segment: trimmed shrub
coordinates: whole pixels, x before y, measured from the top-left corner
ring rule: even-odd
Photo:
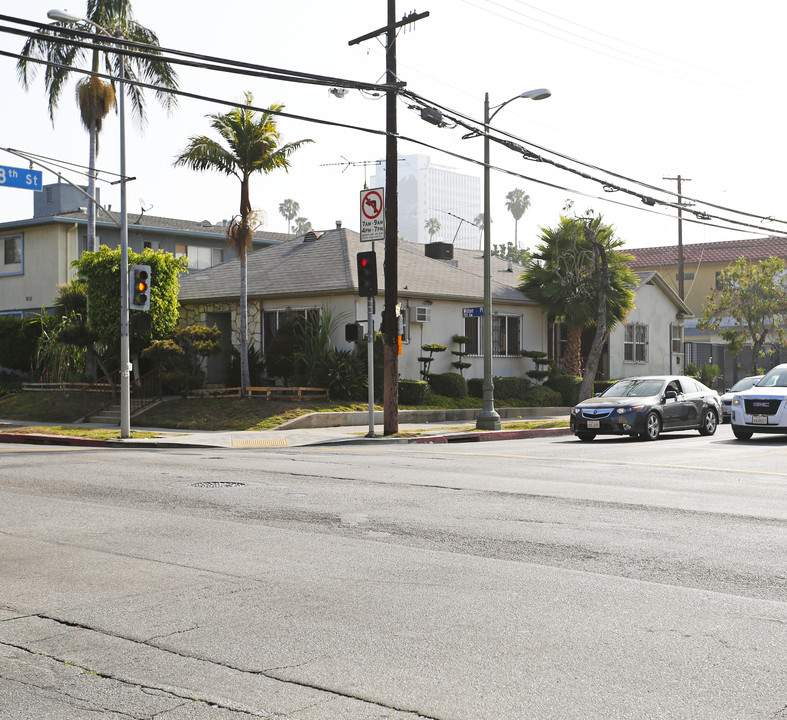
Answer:
[[[419,405],[424,403],[428,389],[428,383],[421,380],[399,380],[398,385],[398,399],[401,404],[410,405]]]
[[[564,375],[554,375],[547,380],[544,385],[560,393],[563,406],[573,406],[578,402],[579,392],[582,380],[580,376]]]
[[[524,398],[531,387],[532,383],[529,379],[521,377],[493,377],[495,398],[502,400],[512,400]]]
[[[550,407],[561,406],[562,400],[560,393],[544,385],[529,388],[523,399],[526,401],[526,406],[537,407]]]
[[[462,398],[467,396],[467,382],[463,376],[457,373],[448,372],[446,373],[429,375],[429,384],[433,393],[453,398]]]
[[[472,378],[467,380],[468,395],[472,397],[479,398],[483,397],[483,378]]]

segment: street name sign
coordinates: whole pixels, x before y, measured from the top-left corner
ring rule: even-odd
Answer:
[[[384,198],[384,188],[374,188],[361,191],[360,198],[360,238],[361,242],[383,241],[385,237]]]
[[[10,187],[22,189],[28,189],[38,191],[42,190],[42,171],[30,170],[0,165],[0,187]]]
[[[479,317],[483,316],[483,307],[466,307],[462,309],[463,317],[464,318]]]

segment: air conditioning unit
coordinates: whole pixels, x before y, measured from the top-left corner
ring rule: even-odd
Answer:
[[[417,323],[421,323],[428,322],[431,320],[431,308],[427,307],[416,307],[415,320],[413,320]]]

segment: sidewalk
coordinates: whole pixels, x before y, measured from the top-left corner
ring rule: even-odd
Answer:
[[[142,431],[160,434],[158,438],[148,439],[102,440],[57,435],[14,433],[14,428],[63,424],[0,420],[0,442],[67,445],[90,447],[188,448],[271,448],[315,446],[319,445],[441,443],[490,441],[568,435],[569,428],[551,428],[524,430],[476,431],[474,419],[445,419],[435,422],[428,421],[399,423],[400,434],[418,433],[411,437],[383,437],[383,425],[374,424],[375,437],[367,437],[369,430],[368,421],[358,425],[358,413],[348,413],[349,417],[335,418],[345,424],[323,427],[304,427],[303,419],[270,431],[186,431],[135,426],[132,419],[131,431]],[[568,408],[542,408],[543,413],[533,414],[528,420],[568,419]],[[117,429],[116,425],[85,423],[73,427]],[[323,416],[339,414],[319,413]],[[504,424],[513,418],[503,419]]]

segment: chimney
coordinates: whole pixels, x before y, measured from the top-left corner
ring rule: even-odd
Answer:
[[[336,229],[341,229],[342,227],[342,221],[340,220],[336,220]]]

